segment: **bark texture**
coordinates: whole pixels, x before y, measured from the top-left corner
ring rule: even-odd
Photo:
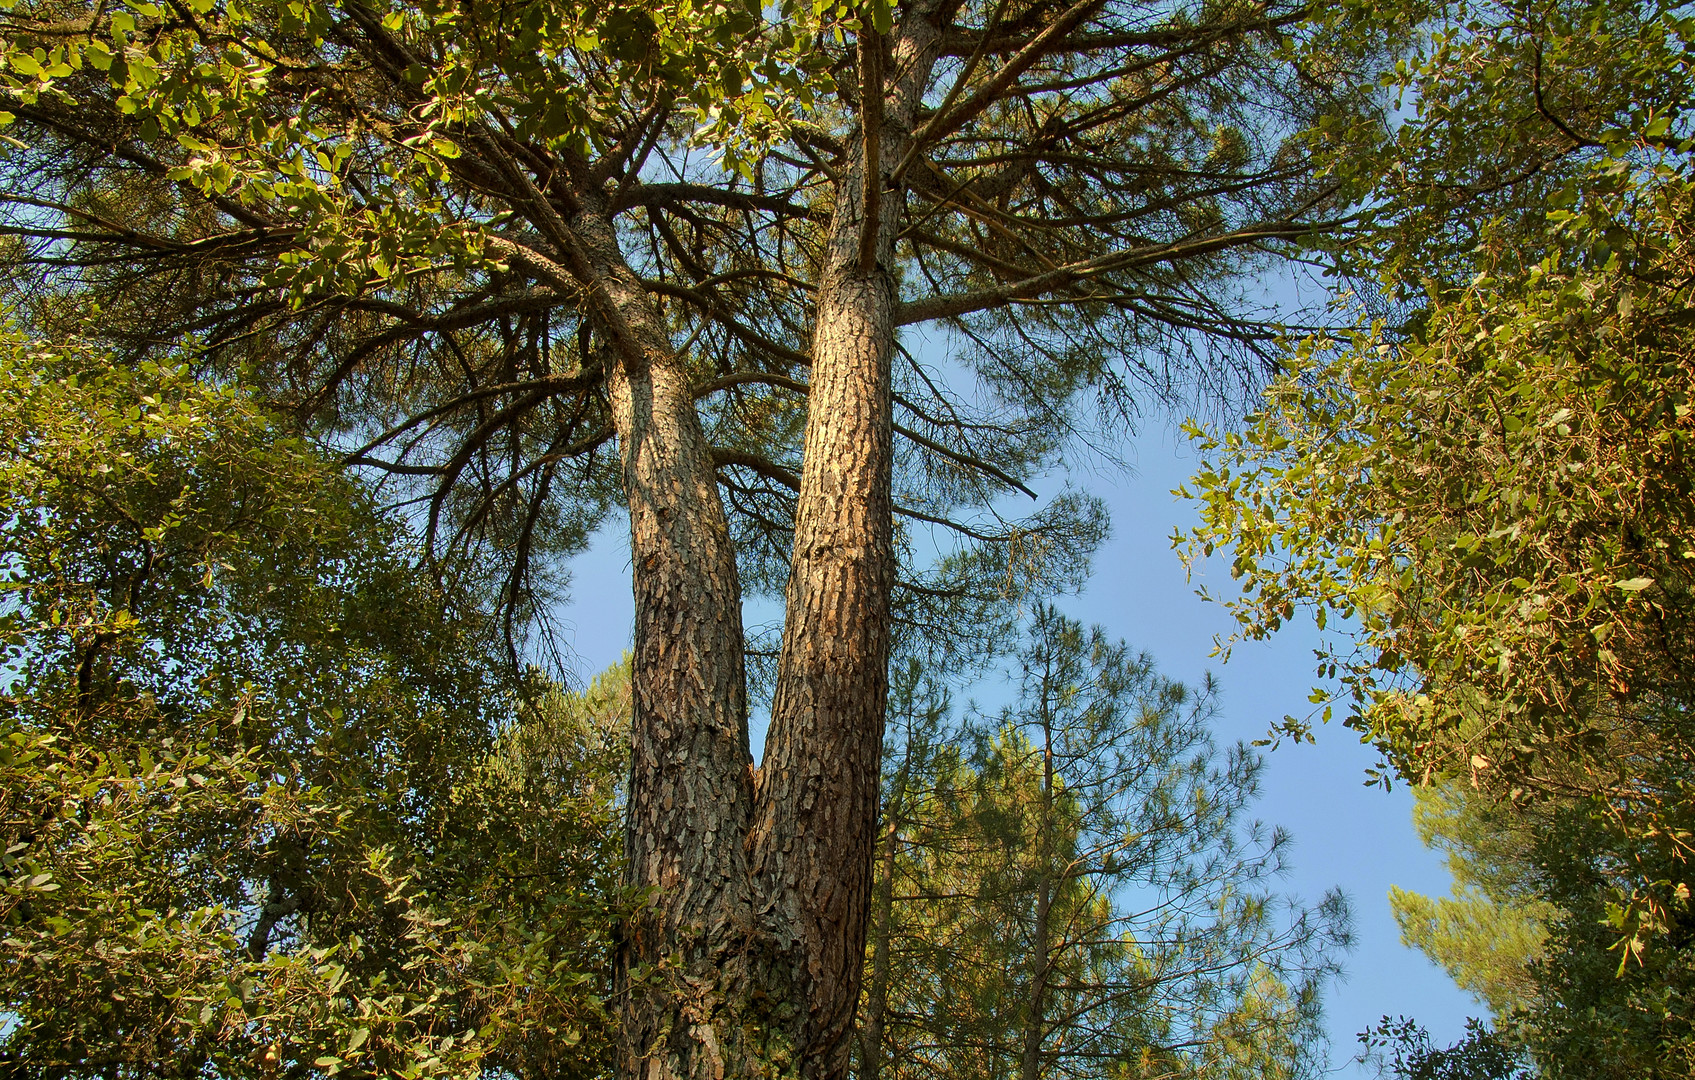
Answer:
[[[805,444],[783,642],[763,769],[754,774],[748,750],[740,589],[711,453],[696,414],[686,366],[673,354],[659,314],[622,257],[606,216],[582,212],[568,226],[618,355],[607,377],[628,502],[636,609],[631,783],[626,842],[629,882],[649,890],[647,903],[626,928],[618,965],[625,1047],[622,1075],[643,1080],[720,1080],[727,1076],[844,1077],[864,958],[887,684],[890,598],[894,580],[891,480],[893,463],[892,389],[896,288],[891,270],[904,200],[894,172],[910,144],[917,108],[941,43],[942,5],[925,0],[906,9],[894,34],[867,42],[869,81],[882,95],[862,112],[870,121],[841,173],[819,288]]]
[[[744,847],[752,797],[739,580],[710,450],[696,415],[690,379],[643,287],[624,261],[606,219],[583,213],[570,224],[597,286],[619,355],[607,374],[628,505],[635,604],[631,770],[626,828],[627,880],[650,891],[639,913],[625,925],[618,965],[627,1078],[710,1080],[747,1074],[746,959],[754,932],[752,894]]]
[[[816,315],[807,425],[781,656],[751,838],[755,876],[774,920],[775,941],[804,990],[806,1013],[799,1040],[802,1075],[823,1080],[845,1077],[864,957],[887,685],[890,600],[894,579],[891,481],[893,458],[891,365],[894,348],[895,281],[891,272],[904,199],[890,176],[908,149],[919,103],[941,43],[940,5],[926,2],[906,7],[882,57],[882,41],[863,51],[871,71],[883,71],[881,105],[860,110],[877,128],[863,133],[837,187]]]

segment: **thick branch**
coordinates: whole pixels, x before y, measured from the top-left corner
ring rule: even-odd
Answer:
[[[639,182],[632,185],[614,210],[620,210],[631,207],[669,207],[689,203],[703,203],[732,209],[767,213],[781,217],[799,218],[821,222],[829,221],[829,212],[826,208],[801,205],[780,197],[683,182],[646,183]]]

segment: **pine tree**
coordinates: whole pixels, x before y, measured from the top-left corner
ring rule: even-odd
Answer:
[[[1041,1078],[1115,1076],[1295,1077],[1317,1074],[1318,996],[1346,939],[1346,909],[1335,894],[1314,910],[1284,905],[1267,887],[1281,869],[1286,836],[1243,819],[1257,789],[1260,761],[1240,746],[1219,753],[1208,729],[1217,707],[1209,687],[1197,693],[1157,676],[1150,661],[1042,606],[1032,612],[1019,654],[1016,700],[1001,712],[950,721],[946,696],[912,668],[897,680],[865,996],[856,1046],[857,1075],[864,1078]]]

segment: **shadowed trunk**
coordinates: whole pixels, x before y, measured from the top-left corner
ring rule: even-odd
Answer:
[[[635,608],[631,766],[625,847],[629,883],[650,890],[638,914],[625,925],[618,960],[625,1077],[717,1078],[746,1074],[740,1002],[746,988],[745,958],[753,931],[753,906],[744,848],[751,798],[740,584],[711,457],[695,408],[688,375],[643,287],[623,261],[606,220],[584,214],[571,223],[601,290],[600,298],[619,356],[609,368],[608,387],[618,437],[629,516]]]
[[[910,773],[911,754],[910,741],[891,789],[892,799],[882,810],[883,830],[873,890],[871,925],[870,984],[866,987],[857,1037],[859,1041],[859,1068],[856,1080],[879,1080],[883,1062],[893,935],[894,882],[900,830],[906,802],[906,789]]]

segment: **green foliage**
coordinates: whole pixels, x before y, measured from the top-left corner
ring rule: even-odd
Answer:
[[[1538,992],[1532,966],[1542,955],[1549,924],[1563,913],[1540,895],[1536,861],[1537,834],[1524,820],[1463,785],[1451,783],[1417,789],[1413,823],[1425,845],[1444,851],[1446,867],[1453,881],[1452,896],[1432,898],[1391,886],[1389,901],[1405,945],[1420,949],[1499,1017],[1537,1003]]]
[[[1319,655],[1319,674],[1339,684],[1349,723],[1385,755],[1377,777],[1475,786],[1483,813],[1541,833],[1529,855],[1482,843],[1464,814],[1443,826],[1478,868],[1528,866],[1529,899],[1550,922],[1528,1000],[1501,977],[1522,958],[1529,935],[1487,876],[1459,904],[1404,904],[1414,935],[1488,998],[1520,1003],[1520,1037],[1550,1076],[1676,1075],[1685,1072],[1692,1043],[1684,1004],[1695,963],[1687,938],[1695,744],[1691,674],[1695,403],[1695,341],[1689,329],[1695,143],[1687,116],[1695,24],[1664,6],[1538,4],[1510,12],[1456,5],[1435,29],[1429,54],[1402,74],[1420,112],[1401,134],[1397,177],[1383,187],[1386,227],[1367,252],[1396,296],[1418,266],[1423,306],[1397,328],[1377,321],[1347,341],[1303,341],[1242,433],[1197,434],[1206,460],[1193,482],[1203,521],[1181,544],[1194,560],[1227,546],[1241,594],[1228,600],[1245,638],[1270,634],[1303,609],[1342,631]],[[1483,948],[1499,917],[1516,926],[1516,945]],[[1283,731],[1306,738],[1311,721],[1289,718]]]
[[[1459,285],[1478,273],[1480,259],[1494,276],[1517,278],[1550,253],[1582,251],[1601,267],[1615,251],[1628,260],[1644,235],[1616,215],[1617,200],[1629,198],[1641,167],[1686,155],[1695,27],[1683,4],[1619,4],[1598,0],[1547,0],[1510,4],[1481,0],[1441,0],[1380,6],[1377,17],[1423,27],[1414,47],[1383,80],[1407,113],[1379,154],[1337,156],[1329,168],[1357,183],[1371,204],[1371,228],[1350,239],[1343,265],[1397,294],[1420,291],[1427,280]],[[1584,219],[1568,229],[1573,213]]]
[[[1688,511],[1687,337],[1670,294],[1643,296],[1618,273],[1563,273],[1546,264],[1509,298],[1488,278],[1433,310],[1423,338],[1395,348],[1368,334],[1337,350],[1305,342],[1245,434],[1202,438],[1208,462],[1194,480],[1204,511],[1189,551],[1205,555],[1221,542],[1233,545],[1232,573],[1245,587],[1231,605],[1249,637],[1274,632],[1300,606],[1357,622],[1359,650],[1328,655],[1354,706],[1353,722],[1375,739],[1406,776],[1422,778],[1545,753],[1542,743],[1578,744],[1605,731],[1596,703],[1676,683],[1677,629],[1695,537]],[[1596,720],[1573,728],[1574,715],[1596,714]]]
[[[1459,1042],[1447,1048],[1433,1046],[1426,1030],[1409,1018],[1384,1016],[1379,1024],[1360,1035],[1364,1050],[1359,1060],[1377,1068],[1379,1076],[1410,1080],[1528,1080],[1536,1074],[1529,1069],[1520,1052],[1500,1035],[1475,1018],[1468,1019],[1465,1034]]]
[[[1483,1045],[1509,1048],[1547,1078],[1668,1077],[1686,1075],[1690,1066],[1691,1035],[1686,1004],[1692,989],[1688,928],[1677,918],[1621,968],[1618,961],[1619,923],[1616,877],[1620,859],[1649,867],[1652,850],[1623,848],[1619,831],[1594,799],[1568,798],[1517,806],[1499,804],[1479,789],[1449,784],[1421,790],[1417,821],[1428,842],[1445,850],[1456,879],[1455,897],[1435,900],[1395,890],[1391,897],[1407,938],[1491,1005],[1497,1022]],[[1435,1051],[1410,1022],[1396,1032],[1380,1025],[1368,1047],[1381,1058],[1386,1046],[1396,1044],[1395,1060],[1449,1061],[1449,1071],[1429,1075],[1471,1076],[1452,1062],[1469,1060],[1458,1047]],[[1398,1067],[1401,1075],[1423,1075],[1410,1067]]]
[[[1600,800],[1584,798],[1542,814],[1533,870],[1543,896],[1561,911],[1549,924],[1543,959],[1532,969],[1540,996],[1532,1005],[1506,1017],[1503,1028],[1531,1051],[1542,1074],[1552,1080],[1623,1080],[1640,1077],[1662,1080],[1687,1076],[1695,1065],[1695,1024],[1689,1003],[1695,999],[1695,949],[1686,904],[1671,903],[1653,913],[1654,922],[1634,921],[1620,884],[1643,872],[1664,880],[1687,873],[1687,865],[1635,829],[1622,829]]]
[[[857,1066],[860,1077],[1295,1077],[1319,1071],[1318,995],[1346,938],[1346,908],[1334,894],[1315,910],[1287,907],[1266,888],[1281,868],[1286,836],[1243,820],[1258,785],[1259,759],[1239,746],[1220,754],[1206,729],[1215,709],[1210,687],[1198,694],[1158,676],[1148,659],[1043,607],[1032,615],[1020,650],[1017,699],[1007,710],[954,725],[943,694],[914,666],[895,682],[895,731],[885,768],[884,831]]]
[[[633,100],[674,111],[698,144],[717,147],[728,165],[742,167],[832,83],[799,45],[839,17],[837,7],[823,3],[709,3],[618,0],[588,5],[445,0],[418,5],[296,0],[88,5],[58,0],[13,0],[0,39],[0,91],[21,111],[94,94],[146,143],[163,143],[187,155],[159,169],[211,199],[221,211],[251,222],[288,218],[290,243],[266,281],[300,306],[313,296],[354,294],[438,272],[502,267],[511,243],[494,240],[505,222],[448,180],[462,143],[494,129],[575,156],[603,153],[618,141],[608,126]],[[398,79],[406,92],[355,98],[384,79]],[[348,48],[354,33],[371,39],[373,54]],[[512,169],[509,148],[493,150]]]
[[[416,572],[403,532],[241,392],[198,384],[182,370],[150,365],[128,370],[77,346],[44,347],[7,332],[0,346],[0,553],[8,597],[0,611],[8,684],[0,706],[0,838],[5,844],[0,1008],[15,1018],[0,1053],[19,1076],[474,1075],[492,1066],[526,1076],[599,1075],[605,1071],[607,933],[618,903],[617,760],[608,686],[586,701],[506,684],[489,621],[461,596]]]

